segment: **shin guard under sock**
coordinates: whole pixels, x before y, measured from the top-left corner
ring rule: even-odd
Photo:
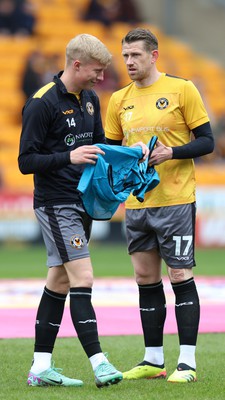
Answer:
[[[67,295],[57,293],[50,290],[45,287],[38,309],[36,318],[35,331],[35,341],[34,352],[43,352],[52,353],[54,345],[59,329],[62,319],[65,303]]]
[[[95,312],[92,305],[91,300],[92,288],[70,288],[70,307],[71,317],[79,339],[81,343],[84,350],[89,358],[95,354],[102,352],[99,341],[98,334],[96,317]]]
[[[154,284],[144,285],[139,285],[139,297],[140,311],[143,331],[144,335],[145,347],[157,347],[163,345],[163,332],[164,324],[166,316],[166,301],[162,281]]]
[[[175,295],[175,310],[178,329],[180,345],[191,345],[195,346],[197,341],[198,328],[199,324],[200,314],[200,308],[199,299],[195,283],[193,277],[181,283],[171,284]]]

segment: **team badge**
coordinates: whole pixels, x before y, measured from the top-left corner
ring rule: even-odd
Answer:
[[[169,103],[168,99],[167,99],[163,97],[161,98],[159,98],[156,102],[156,107],[161,110],[167,108],[169,104]]]
[[[73,134],[69,134],[64,138],[64,142],[65,142],[67,146],[71,146],[75,144],[75,138]]]
[[[87,102],[86,105],[86,109],[88,113],[92,116],[94,113],[94,108],[92,103],[91,102]]]
[[[75,235],[71,237],[70,241],[70,245],[75,248],[77,249],[81,249],[84,245],[84,242],[82,238],[78,235]]]

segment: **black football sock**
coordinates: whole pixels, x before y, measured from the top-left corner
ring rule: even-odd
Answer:
[[[36,318],[35,331],[35,339],[34,352],[45,352],[52,353],[54,345],[59,329],[61,323],[64,310],[65,303],[67,295],[57,293],[52,291],[45,287],[40,302],[38,309]]]
[[[195,283],[193,277],[181,283],[171,284],[175,295],[175,310],[178,329],[179,339],[180,345],[190,345],[195,346],[197,341],[198,330],[200,315],[200,308],[199,299]]]
[[[81,288],[70,288],[70,307],[71,317],[79,339],[84,350],[89,358],[95,354],[102,352],[100,345],[98,334],[97,324],[95,312],[92,305],[91,300],[92,288]]]
[[[166,315],[166,301],[162,281],[154,284],[144,285],[138,285],[139,289],[139,298],[140,312],[143,331],[144,337],[145,347],[158,347],[163,345],[163,331]]]

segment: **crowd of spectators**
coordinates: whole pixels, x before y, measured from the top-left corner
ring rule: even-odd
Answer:
[[[60,67],[60,58],[59,54],[44,55],[41,50],[36,50],[31,53],[28,58],[22,76],[21,87],[26,99],[42,86],[51,81],[53,76],[59,71]]]
[[[33,34],[36,20],[33,5],[29,0],[0,0],[0,35],[20,35],[25,36]]]
[[[213,131],[215,139],[216,146],[215,149],[215,161],[220,162],[224,162],[225,160],[225,111],[216,121]]]
[[[90,0],[85,12],[81,17],[84,21],[96,21],[100,22],[108,29],[114,22],[125,22],[131,24],[137,25],[141,20],[136,2],[132,0]],[[0,35],[14,35],[30,36],[34,35],[36,19],[33,3],[29,0],[0,0]],[[60,70],[60,58],[59,54],[55,54],[46,56],[38,49],[30,54],[27,60],[24,71],[21,78],[21,89],[26,99],[36,90],[46,83],[52,80],[53,75]],[[220,118],[212,119],[212,126],[216,144],[214,153],[210,156],[206,156],[196,160],[197,163],[208,163],[225,161],[225,113]],[[113,64],[106,70],[104,81],[96,87],[96,91],[100,97],[103,92],[113,92],[121,87],[120,74],[117,66]],[[200,90],[204,97],[204,84],[198,80],[196,86],[201,85]]]
[[[110,27],[114,22],[126,22],[132,24],[137,23],[141,21],[136,3],[132,0],[90,0],[90,2],[83,17],[84,20],[92,20],[102,22],[106,27]]]

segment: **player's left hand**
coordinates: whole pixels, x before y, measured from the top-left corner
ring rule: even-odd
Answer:
[[[140,141],[140,142],[135,143],[129,147],[132,147],[130,148],[140,146],[142,148],[143,158],[138,161],[141,162],[142,162],[146,160],[149,155],[149,149],[147,145]]]
[[[156,145],[152,152],[150,157],[149,158],[149,165],[158,165],[168,160],[172,159],[173,151],[172,153],[172,148],[166,146],[158,140],[157,139]]]

